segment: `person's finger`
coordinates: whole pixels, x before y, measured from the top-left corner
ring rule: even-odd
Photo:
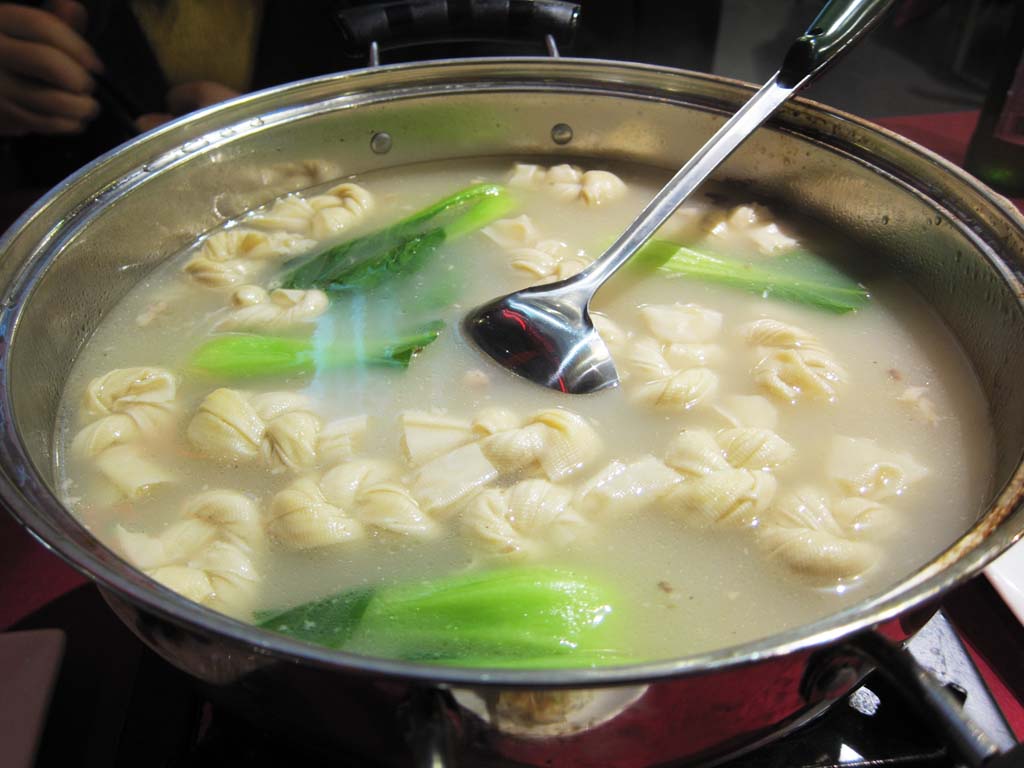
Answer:
[[[0,97],[5,97],[25,109],[39,114],[70,118],[82,121],[89,121],[99,113],[99,103],[91,96],[76,94],[26,81],[0,69]]]
[[[83,67],[61,50],[39,43],[28,42],[0,34],[0,68],[74,93],[87,93],[92,91],[95,85],[93,79]]]
[[[70,118],[35,114],[6,99],[0,98],[0,135],[13,137],[29,134],[43,134],[48,135],[80,133],[85,127],[83,122]]]
[[[43,4],[42,8],[52,13],[66,23],[79,34],[85,36],[88,26],[88,12],[83,4],[74,0],[48,0]]]
[[[168,92],[166,98],[168,108],[174,115],[181,115],[238,96],[239,92],[220,83],[209,81],[194,81],[172,87]]]
[[[102,71],[102,63],[92,47],[66,22],[51,13],[38,9],[24,6],[0,3],[0,33],[16,39],[48,45],[61,51],[86,69],[97,72]]]
[[[141,133],[150,130],[175,118],[171,113],[147,113],[140,116],[134,120],[134,124],[137,130]]]

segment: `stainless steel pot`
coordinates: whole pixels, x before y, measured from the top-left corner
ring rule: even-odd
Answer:
[[[716,652],[624,668],[549,672],[444,669],[347,655],[259,631],[184,600],[134,570],[96,540],[63,509],[54,490],[54,423],[59,398],[74,357],[108,309],[151,268],[227,217],[316,180],[317,173],[348,174],[428,160],[485,155],[573,156],[628,160],[671,169],[679,166],[752,91],[745,83],[652,67],[566,59],[492,59],[388,67],[310,80],[258,93],[186,117],[113,151],[65,181],[25,214],[0,241],[1,495],[6,505],[41,541],[102,586],[113,609],[156,651],[209,686],[218,698],[272,725],[378,756],[405,742],[410,756],[445,751],[481,762],[501,758],[526,765],[640,766],[680,759],[707,759],[743,749],[811,716],[850,688],[871,664],[868,647],[878,634],[900,642],[916,629],[945,591],[969,578],[1021,536],[1024,438],[1024,356],[1017,354],[1024,336],[1024,221],[1008,203],[943,160],[875,126],[804,100],[792,103],[729,160],[718,176],[747,183],[751,195],[795,207],[864,243],[866,258],[879,258],[920,290],[962,343],[989,398],[998,454],[993,493],[974,526],[944,552],[888,590],[811,625]]]

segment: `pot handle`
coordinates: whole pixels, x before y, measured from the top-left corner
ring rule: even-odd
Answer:
[[[792,87],[809,77],[815,76],[835,57],[849,48],[877,24],[894,0],[831,0],[811,23],[806,32],[794,42],[788,51],[779,75],[779,81],[783,86]]]
[[[821,652],[819,663],[808,665],[811,672],[804,680],[804,693],[809,697],[830,697],[830,691],[845,690],[866,661],[889,679],[934,727],[934,731],[946,744],[956,758],[969,768],[1009,768],[1024,765],[1024,744],[1020,744],[1002,753],[994,742],[962,712],[959,701],[932,674],[918,663],[910,652],[900,648],[876,632],[871,631],[854,636],[836,648]]]
[[[343,37],[344,54],[350,58],[361,58],[368,52],[407,48],[437,43],[492,41],[523,44],[534,40],[539,50],[570,46],[573,40],[580,17],[580,3],[566,0],[476,0],[471,3],[451,3],[446,0],[391,0],[336,10],[333,15]]]

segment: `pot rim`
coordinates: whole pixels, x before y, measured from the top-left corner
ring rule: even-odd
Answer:
[[[83,574],[132,603],[173,622],[231,638],[257,654],[360,674],[392,677],[438,684],[514,687],[577,687],[632,684],[732,668],[827,645],[920,607],[973,576],[1024,535],[1024,465],[1020,461],[1009,482],[995,495],[987,513],[967,532],[929,562],[888,589],[816,621],[746,643],[677,658],[614,667],[530,670],[455,668],[362,656],[317,646],[256,628],[190,601],[149,579],[117,556],[103,558],[58,529],[51,516],[66,516],[83,536],[105,555],[114,555],[70,514],[33,466],[15,419],[10,386],[10,355],[22,310],[49,259],[39,254],[51,244],[57,225],[4,289],[0,305],[0,496],[13,515],[37,540]],[[723,77],[644,64],[587,59],[528,57],[494,57],[389,65],[310,78],[254,92],[176,119],[105,153],[58,184],[23,214],[0,239],[0,255],[4,254],[18,233],[70,188],[100,167],[140,145],[202,123],[220,113],[319,85],[347,84],[384,75],[440,70],[454,74],[479,69],[517,73],[500,79],[529,90],[539,82],[533,72],[555,69],[543,82],[557,88],[557,71],[568,72],[610,94],[632,85],[628,77],[649,74],[683,78],[681,82],[721,84],[751,93],[757,86]],[[1024,217],[1006,200],[942,157],[868,121],[801,97],[789,106],[829,120],[852,124],[866,135],[882,138],[921,158],[992,205],[1018,230],[1024,234]],[[1012,269],[978,243],[992,265],[1016,291],[1018,303],[1024,306],[1024,290]],[[682,92],[661,94],[661,99],[710,112],[722,111]],[[432,80],[408,91],[417,96],[444,88]],[[814,137],[769,121],[769,126],[815,141]],[[601,71],[619,77],[599,78]]]

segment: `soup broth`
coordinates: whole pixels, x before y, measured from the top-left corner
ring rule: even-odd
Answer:
[[[533,566],[580,572],[614,588],[613,615],[628,616],[620,651],[631,660],[674,657],[751,640],[820,618],[884,589],[938,554],[975,519],[988,494],[994,453],[986,405],[971,369],[952,336],[914,291],[881,267],[882,258],[787,211],[754,204],[733,187],[715,188],[677,213],[658,237],[744,267],[747,277],[812,254],[823,270],[843,270],[870,293],[849,312],[795,300],[770,279],[763,288],[671,271],[652,257],[618,274],[592,306],[623,380],[620,387],[589,396],[569,396],[533,385],[496,366],[469,343],[458,325],[467,310],[497,295],[571,274],[602,252],[661,185],[663,172],[624,165],[607,174],[494,159],[390,169],[281,199],[215,232],[156,270],[111,311],[82,351],[67,385],[58,428],[59,478],[68,506],[98,538],[171,589],[246,621],[353,588],[412,584],[460,573]],[[446,236],[439,247],[359,283],[318,293],[273,294],[303,257],[377,232],[453,193],[482,183],[499,186],[510,199],[482,227]],[[252,338],[285,340],[304,362],[278,371],[269,356],[240,378],[226,346],[197,354],[205,343]],[[403,368],[394,341],[418,335],[417,350]],[[384,644],[372,652],[402,655]]]

